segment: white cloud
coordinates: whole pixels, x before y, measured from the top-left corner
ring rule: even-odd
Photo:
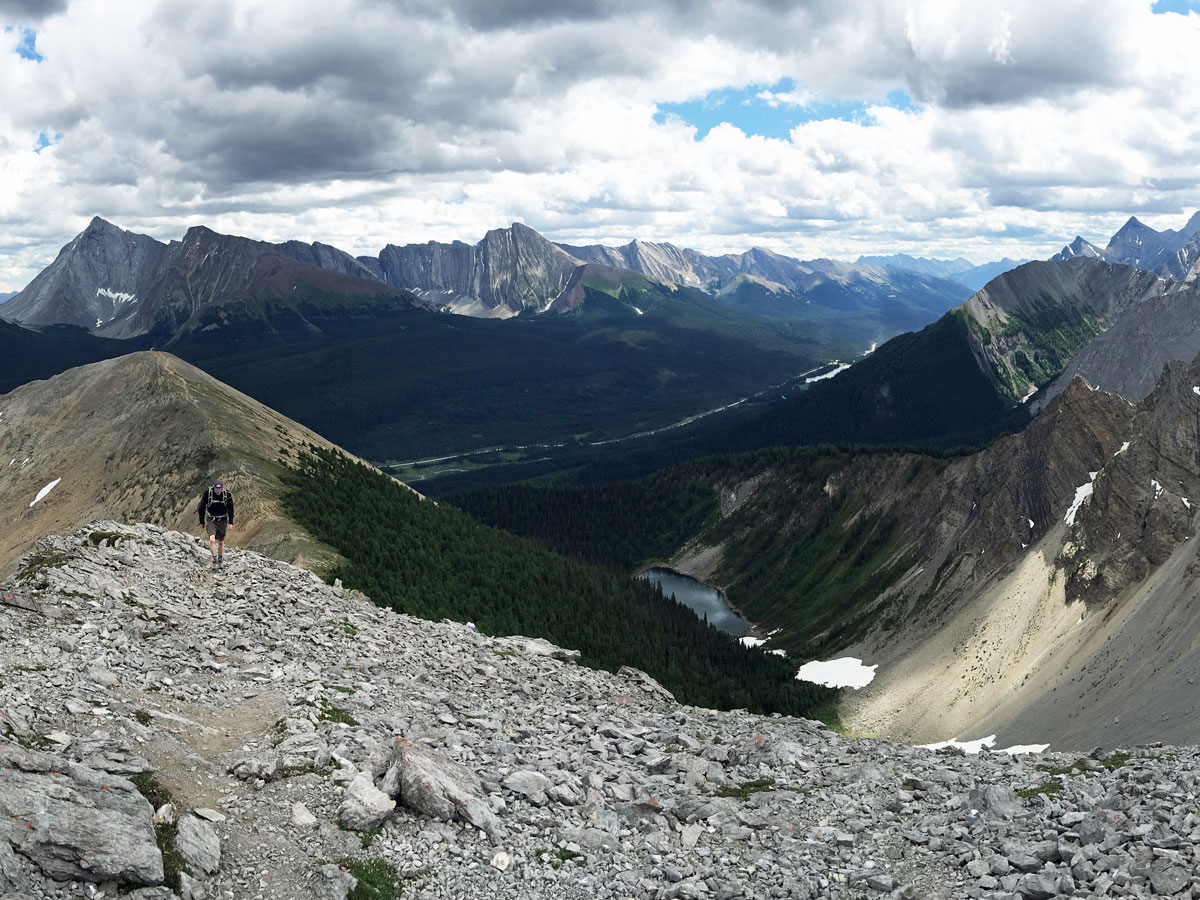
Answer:
[[[196,224],[264,239],[324,240],[356,253],[375,253],[388,242],[479,238],[485,230],[520,220],[564,240],[656,238],[715,252],[760,245],[802,257],[898,251],[976,259],[1048,254],[1077,233],[1101,243],[1132,212],[1156,227],[1178,226],[1199,203],[1200,99],[1187,89],[1200,75],[1200,16],[1152,15],[1148,1],[1013,0],[994,8],[942,0],[787,3],[780,0],[581,4],[342,0],[221,0],[200,4],[175,0],[73,0],[35,19],[38,3],[1,3],[0,67],[0,291],[21,288],[94,214],[165,240]],[[656,119],[658,104],[694,101],[733,87],[782,116],[827,98],[868,102],[863,121],[802,121],[785,137],[767,138],[721,124],[702,136],[679,118]],[[23,27],[36,27],[40,63],[17,55]],[[893,110],[881,101],[898,87],[918,101],[915,110]],[[35,154],[40,133],[53,143]]]

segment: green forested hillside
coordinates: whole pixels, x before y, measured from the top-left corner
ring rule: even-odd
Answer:
[[[913,451],[829,446],[782,448],[693,460],[634,482],[583,487],[498,486],[456,494],[452,501],[486,523],[533,538],[556,550],[630,571],[675,556],[690,540],[703,547],[722,547],[721,563],[713,580],[723,588],[731,603],[750,620],[781,631],[771,643],[806,659],[852,642],[873,619],[868,610],[873,600],[912,567],[914,549],[898,519],[851,492],[825,490],[831,476],[863,454],[870,454],[874,465],[898,470],[915,491],[945,467],[945,458]],[[724,512],[717,514],[718,498],[726,500]]]
[[[423,500],[399,483],[336,453],[312,449],[294,468],[283,503],[288,513],[320,539],[339,550],[348,562],[330,575],[368,594],[378,604],[425,618],[471,620],[485,633],[535,635],[580,651],[586,664],[613,670],[626,663],[649,672],[682,701],[698,705],[812,716],[831,698],[831,691],[795,681],[793,667],[782,659],[746,649],[646,583],[611,568],[583,564],[550,551],[529,540],[479,524],[454,506]]]

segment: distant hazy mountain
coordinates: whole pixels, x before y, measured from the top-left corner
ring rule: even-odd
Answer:
[[[127,232],[97,217],[24,289],[4,305],[5,318],[29,326],[72,324],[105,337],[127,338],[154,332],[166,343],[185,331],[200,329],[223,317],[256,318],[268,307],[294,309],[312,302],[411,306],[419,301],[370,277],[354,277],[329,268],[296,261],[271,244],[219,234],[201,226],[189,229],[182,240],[165,244],[147,236]],[[327,247],[329,253],[311,255],[326,262],[337,262],[339,252]],[[299,331],[307,328],[302,315],[293,324]]]
[[[1200,255],[1200,212],[1196,212],[1179,231],[1169,229],[1159,232],[1132,216],[1111,238],[1103,250],[1079,236],[1050,259],[1057,260],[1085,256],[1138,267],[1173,280],[1185,280]]]
[[[961,257],[951,260],[917,257],[902,253],[887,255],[859,256],[856,265],[870,265],[884,268],[893,267],[906,269],[944,278],[952,278],[956,275],[975,267],[973,263]]]
[[[1077,237],[1061,251],[1050,258],[1050,261],[1059,261],[1081,257],[1104,260],[1105,256],[1104,251],[1086,240],[1081,236]]]
[[[743,253],[710,256],[669,244],[636,240],[620,247],[557,245],[572,257],[586,262],[635,271],[662,283],[695,287],[759,313],[776,317],[806,317],[808,312],[799,308],[805,303],[836,310],[880,310],[907,307],[920,310],[924,321],[908,323],[905,327],[917,327],[956,304],[964,295],[960,287],[929,273],[908,272],[900,276],[885,268],[826,259],[803,261],[757,247]]]
[[[15,296],[17,292],[0,292],[0,305]]]
[[[856,265],[867,265],[890,269],[903,269],[957,282],[973,290],[978,290],[995,277],[1029,261],[1025,259],[1015,260],[1006,257],[998,261],[977,265],[961,257],[951,260],[916,257],[901,253],[884,256],[860,256],[856,261]]]

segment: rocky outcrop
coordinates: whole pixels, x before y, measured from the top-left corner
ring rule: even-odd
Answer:
[[[111,881],[125,885],[154,885],[163,882],[163,866],[151,820],[153,809],[129,781],[0,738],[0,837],[0,846],[18,852],[47,876],[60,880],[75,879],[99,883]],[[12,887],[20,886],[20,877],[14,877],[15,862],[0,855],[0,888],[6,878]]]
[[[0,709],[17,712],[10,749],[28,770],[82,771],[22,748],[50,734],[70,741],[99,729],[133,738],[179,809],[175,847],[184,861],[182,896],[259,896],[267,900],[346,896],[357,872],[394,873],[405,894],[494,898],[755,897],[905,896],[956,897],[1134,894],[1200,887],[1192,799],[1200,756],[1194,748],[1132,748],[1126,753],[961,756],[875,740],[845,738],[809,721],[682,707],[630,680],[499,642],[462,625],[419,621],[371,606],[363,597],[322,584],[305,571],[246,552],[230,558],[226,572],[213,576],[197,538],[153,526],[99,522],[73,536],[49,539],[34,551],[58,559],[12,585],[63,611],[54,619],[18,607],[0,606],[0,633],[22,636],[0,642]],[[330,765],[319,773],[298,770],[271,781],[239,780],[226,770],[277,748],[290,735],[317,735],[330,749]],[[62,896],[56,858],[29,855],[12,830],[0,832],[0,875],[18,896]],[[400,803],[363,837],[334,825],[338,812],[360,794],[372,799],[399,784]],[[110,869],[133,872],[133,845],[111,842],[111,868],[73,873],[75,884],[108,890]],[[80,794],[58,790],[44,826],[52,833],[86,808]],[[136,801],[146,837],[150,806],[110,776],[90,775],[93,782]],[[444,795],[427,809],[416,798],[426,786],[448,782],[469,796]],[[77,844],[79,861],[100,855],[112,831]],[[123,533],[120,549],[88,539],[97,530]],[[130,894],[143,900],[180,896],[159,886]],[[88,676],[98,664],[115,676],[107,685]],[[404,786],[406,766],[422,788]]]

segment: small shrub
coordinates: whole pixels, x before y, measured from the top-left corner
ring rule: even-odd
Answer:
[[[326,721],[354,726],[359,724],[350,713],[330,703],[323,698],[320,701],[320,705],[319,720]]]
[[[394,866],[385,860],[377,859],[361,860],[347,857],[339,864],[358,880],[357,886],[347,895],[347,900],[395,900],[399,893],[398,874]]]
[[[174,824],[155,824],[156,843],[162,856],[165,885],[178,892],[180,888],[180,877],[183,872],[192,874],[182,856],[174,846],[178,827]],[[172,800],[169,790],[151,772],[130,776],[129,780],[156,810]]]
[[[740,787],[725,785],[720,787],[717,792],[717,796],[731,798],[746,799],[753,793],[774,790],[775,781],[771,777],[744,782]]]
[[[41,571],[45,569],[62,567],[67,561],[67,554],[60,550],[46,550],[38,553],[28,559],[24,568],[16,573],[15,580],[24,581]]]
[[[89,539],[94,546],[98,546],[102,543],[112,547],[117,546],[121,540],[127,539],[127,535],[118,532],[108,531],[94,531],[89,534]]]
[[[1038,794],[1048,797],[1054,796],[1062,793],[1063,787],[1062,782],[1058,780],[1050,780],[1040,785],[1016,791],[1016,795],[1023,799],[1030,799]]]

